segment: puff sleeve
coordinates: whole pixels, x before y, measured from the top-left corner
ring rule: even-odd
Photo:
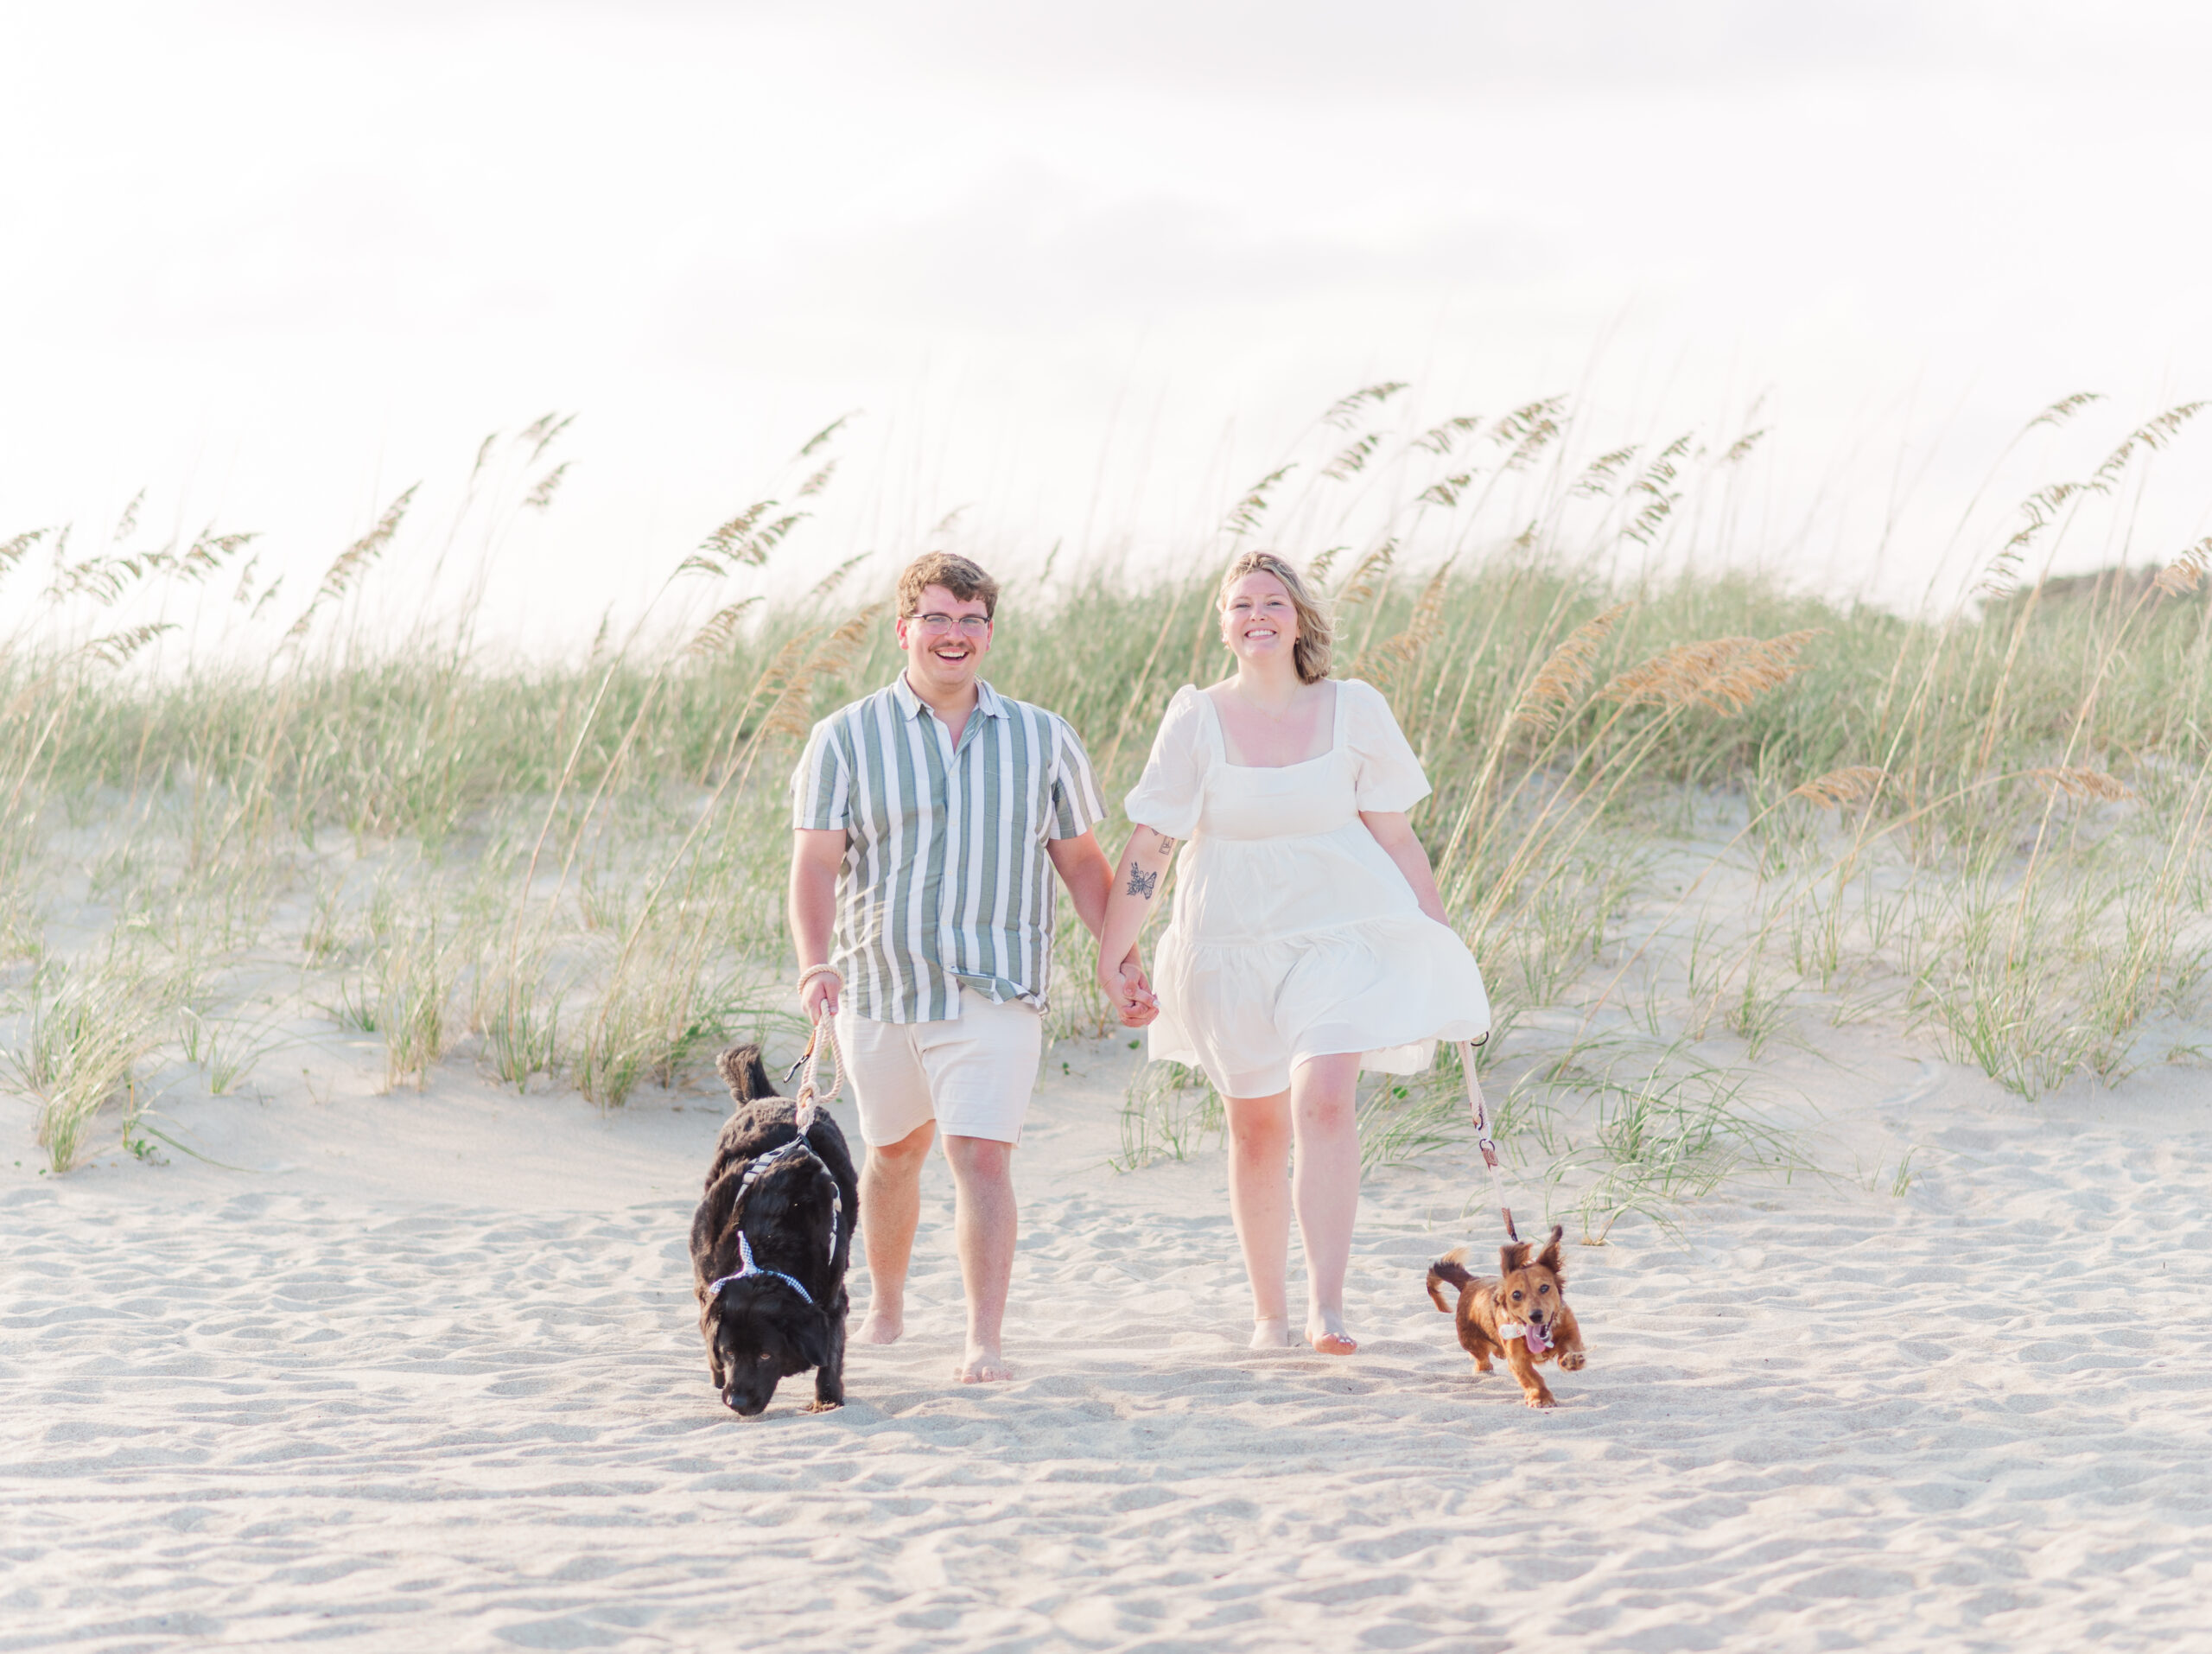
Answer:
[[[1361,811],[1403,812],[1427,796],[1432,790],[1420,763],[1382,694],[1362,680],[1343,681],[1344,710],[1347,716],[1346,745],[1354,760],[1356,805]]]
[[[1173,697],[1154,738],[1146,767],[1135,787],[1125,797],[1124,812],[1133,824],[1143,825],[1173,839],[1191,838],[1201,816],[1208,752],[1198,689],[1185,684]]]

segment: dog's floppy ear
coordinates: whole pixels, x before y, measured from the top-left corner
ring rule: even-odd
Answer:
[[[819,1368],[829,1360],[830,1331],[828,1318],[817,1310],[807,1315],[790,1329],[798,1358],[804,1368]]]
[[[1560,1251],[1560,1245],[1563,1235],[1563,1225],[1554,1225],[1541,1253],[1535,1261],[1563,1281],[1563,1265]]]
[[[1509,1275],[1525,1266],[1530,1249],[1529,1244],[1516,1242],[1502,1246],[1500,1253],[1500,1276]]]
[[[723,1050],[716,1058],[716,1068],[736,1102],[741,1103],[776,1095],[764,1066],[759,1044],[748,1043]]]

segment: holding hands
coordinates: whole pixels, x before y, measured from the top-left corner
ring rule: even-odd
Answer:
[[[1098,976],[1123,1027],[1143,1028],[1158,1016],[1158,1005],[1135,947],[1120,964],[1111,970],[1102,969]],[[799,977],[798,992],[801,1006],[810,1024],[837,1015],[842,983],[839,973],[825,964],[810,967]]]
[[[1134,948],[1120,964],[1109,968],[1102,962],[1097,981],[1112,1002],[1120,1022],[1125,1028],[1141,1028],[1154,1021],[1159,1014],[1159,1003]]]
[[[1163,876],[1174,852],[1176,840],[1141,824],[1135,828],[1115,868],[1100,931],[1099,983],[1112,1002],[1124,1027],[1142,1027],[1155,1020],[1160,1008],[1136,952],[1138,938],[1153,907]]]

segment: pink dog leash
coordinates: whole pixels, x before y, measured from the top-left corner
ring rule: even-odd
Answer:
[[[1486,1104],[1476,1072],[1475,1055],[1478,1041],[1462,1041],[1459,1046],[1477,1139],[1509,1240],[1518,1245],[1519,1238],[1503,1184],[1502,1161],[1491,1135]],[[1535,1323],[1500,1322],[1497,1332],[1503,1339],[1523,1339],[1531,1355],[1541,1355],[1552,1347],[1546,1329]]]
[[[1471,1105],[1473,1128],[1509,1240],[1518,1244],[1519,1238],[1503,1185],[1500,1155],[1491,1137],[1486,1103],[1477,1076],[1475,1054],[1480,1041],[1459,1041],[1465,1078]]]

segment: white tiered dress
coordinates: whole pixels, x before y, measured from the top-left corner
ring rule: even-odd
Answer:
[[[1189,844],[1178,871],[1173,919],[1159,945],[1153,974],[1161,1008],[1149,1032],[1149,1056],[1201,1066],[1219,1092],[1235,1097],[1268,1096],[1287,1089],[1296,1062],[1327,1053],[1361,1053],[1363,1067],[1395,1073],[1419,1072],[1431,1063],[1436,1040],[1481,1039],[1490,1029],[1490,1008],[1478,964],[1455,932],[1422,914],[1408,881],[1360,819],[1359,811],[1405,811],[1431,788],[1382,694],[1358,679],[1337,683],[1330,750],[1300,764],[1269,769],[1230,764],[1212,698],[1192,686],[1179,690],[1165,716],[1142,777],[1125,801],[1130,821]]]

